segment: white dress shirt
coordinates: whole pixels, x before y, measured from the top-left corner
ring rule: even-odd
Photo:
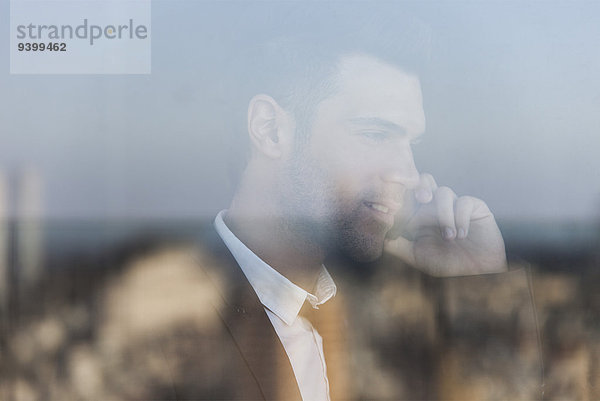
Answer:
[[[329,387],[321,337],[307,319],[297,315],[306,300],[315,308],[324,303],[336,294],[336,286],[331,277],[323,265],[313,294],[306,291],[299,287],[268,265],[243,244],[230,230],[223,221],[223,216],[226,211],[221,211],[216,217],[214,223],[216,230],[236,260],[262,304],[284,348],[292,367],[303,401],[329,401]]]

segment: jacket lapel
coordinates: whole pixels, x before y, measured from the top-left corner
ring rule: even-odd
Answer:
[[[204,243],[215,258],[214,270],[222,277],[224,285],[217,288],[222,298],[215,307],[220,317],[237,346],[239,351],[260,388],[265,400],[302,400],[291,365],[283,347],[263,307],[239,266],[223,242],[213,229],[211,235]]]

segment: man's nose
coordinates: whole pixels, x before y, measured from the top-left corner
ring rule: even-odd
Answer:
[[[420,179],[420,175],[416,167],[413,156],[411,151],[407,151],[395,157],[387,163],[381,174],[381,178],[384,182],[401,184],[408,189],[412,189],[418,186]]]

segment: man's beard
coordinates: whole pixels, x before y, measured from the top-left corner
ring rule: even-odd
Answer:
[[[382,256],[385,236],[389,228],[384,223],[366,216],[362,207],[360,205],[350,213],[341,213],[336,219],[335,224],[334,245],[337,251],[357,262],[371,262]]]
[[[360,206],[349,212],[339,205],[335,212],[325,218],[321,216],[311,216],[308,212],[287,217],[286,225],[297,234],[299,238],[303,238],[319,245],[326,255],[332,255],[342,256],[360,263],[371,262],[381,257],[385,238],[389,228],[383,223],[377,220],[366,218],[364,212],[360,212]]]
[[[385,237],[390,227],[375,218],[365,209],[364,201],[379,198],[376,191],[363,191],[359,193],[350,193],[333,185],[333,180],[323,175],[323,170],[313,158],[303,149],[298,149],[284,175],[286,183],[281,185],[287,189],[282,200],[286,211],[288,228],[292,229],[304,237],[318,243],[327,254],[335,253],[343,255],[358,262],[368,262],[373,261],[382,255]]]

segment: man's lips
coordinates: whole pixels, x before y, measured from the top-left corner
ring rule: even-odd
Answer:
[[[377,219],[382,221],[386,223],[387,225],[392,226],[394,222],[395,215],[399,209],[399,205],[397,203],[381,201],[366,201],[362,203],[373,213],[373,214]]]
[[[383,202],[365,201],[364,203],[367,207],[376,211],[384,214],[395,215],[399,209],[399,205],[395,204],[391,202]]]

